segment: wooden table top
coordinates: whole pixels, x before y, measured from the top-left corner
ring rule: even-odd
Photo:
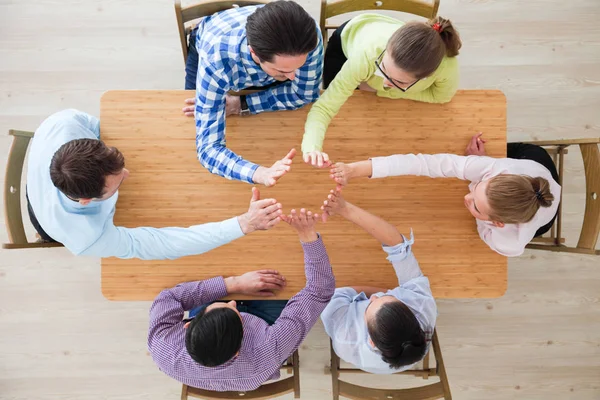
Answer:
[[[131,176],[120,188],[114,224],[127,227],[148,226],[156,227],[185,226],[222,220],[246,212],[251,195],[251,185],[230,181],[208,172],[196,158],[194,120],[180,114],[184,98],[193,97],[194,91],[108,91],[101,99],[101,133],[103,141],[123,152]],[[343,191],[346,199],[396,225],[407,237],[412,227],[415,237],[414,252],[436,298],[489,298],[503,296],[507,287],[507,259],[491,250],[478,236],[475,221],[463,204],[463,196],[468,192],[467,181],[406,176],[373,180],[355,180]],[[399,153],[463,153],[469,138],[478,131],[484,131],[488,155],[498,157],[506,156],[506,98],[499,90],[459,91],[451,103],[441,105],[379,98],[370,93],[356,92],[347,102],[329,127],[324,148],[333,161],[350,162]],[[102,293],[109,300],[152,300],[161,290],[185,281],[200,280],[220,275],[229,276],[263,268],[276,269],[287,277],[288,287],[275,298],[290,298],[305,285],[302,248],[293,229],[281,221],[273,230],[254,233],[202,255],[159,261],[126,260],[114,258],[102,259]],[[228,117],[227,122],[227,146],[250,161],[269,166],[295,146],[298,152],[291,171],[273,189],[259,186],[263,198],[275,197],[287,211],[303,207],[316,211],[334,184],[327,171],[314,168],[302,163],[300,151],[304,123],[310,106],[294,111],[271,112],[245,117]],[[334,269],[337,286],[362,285],[388,287],[398,286],[394,272],[378,242],[367,233],[339,216],[319,227]]]

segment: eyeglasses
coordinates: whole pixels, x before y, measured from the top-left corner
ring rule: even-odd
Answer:
[[[390,77],[385,73],[379,60],[381,60],[385,51],[386,50],[384,50],[377,59],[376,61],[375,59],[375,64],[381,74],[398,89],[402,91],[402,92],[406,92],[408,90],[418,82],[421,80],[419,79],[418,79],[407,87],[405,88],[400,87],[399,84],[401,85],[405,85],[405,83],[396,80]]]

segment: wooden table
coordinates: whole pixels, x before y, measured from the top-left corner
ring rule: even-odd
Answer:
[[[251,194],[251,186],[241,182],[233,182],[207,172],[196,159],[194,120],[181,115],[184,98],[194,96],[192,91],[109,91],[101,99],[101,132],[103,141],[122,150],[131,175],[121,188],[114,221],[117,226],[186,226],[225,219],[246,212]],[[507,286],[507,260],[493,251],[479,238],[474,219],[463,205],[463,197],[468,191],[466,181],[408,176],[373,180],[354,180],[344,191],[346,199],[395,224],[407,236],[413,228],[415,236],[414,252],[430,282],[435,298],[487,298],[503,296]],[[491,156],[504,157],[506,149],[506,97],[499,91],[479,91],[459,91],[450,104],[438,105],[399,100],[381,99],[370,93],[354,93],[333,121],[326,136],[325,149],[333,160],[350,162],[399,153],[463,153],[469,138],[477,131],[485,132],[487,153]],[[152,300],[161,290],[185,281],[200,280],[219,275],[228,276],[265,268],[277,269],[287,277],[288,285],[276,298],[289,298],[305,285],[303,253],[296,234],[287,224],[281,223],[270,231],[257,232],[202,255],[159,261],[124,260],[113,258],[102,259],[102,292],[109,300]],[[334,269],[337,286],[360,285],[395,287],[397,283],[394,272],[378,242],[359,228],[339,217],[319,226]],[[227,143],[229,148],[253,162],[268,166],[295,147],[299,152],[306,115],[310,106],[299,110],[268,113],[246,117],[230,117],[227,121]],[[317,210],[334,184],[327,172],[305,165],[298,154],[291,171],[273,188],[260,187],[263,198],[275,197],[287,210],[303,207]]]

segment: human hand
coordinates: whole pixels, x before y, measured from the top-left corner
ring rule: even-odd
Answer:
[[[287,216],[283,215],[280,218],[286,222],[296,230],[301,241],[305,243],[316,241],[318,238],[315,228],[315,226],[319,218],[319,214],[314,214],[310,211],[306,211],[303,207],[298,214],[295,209],[291,209],[291,214]]]
[[[304,154],[303,158],[305,163],[306,163],[319,168],[325,167],[329,167],[331,164],[328,154],[320,151],[312,151]]]
[[[241,113],[241,101],[240,96],[232,96],[228,94],[226,96],[226,116],[235,115],[240,115]]]
[[[233,115],[240,115],[241,111],[241,101],[239,96],[232,96],[228,94],[226,96],[226,116]],[[182,110],[185,116],[194,117],[195,107],[195,98],[189,98],[184,101],[186,105]]]
[[[242,294],[254,296],[270,297],[275,295],[274,291],[282,290],[286,285],[286,280],[284,276],[280,275],[278,271],[272,270],[261,270],[244,273],[246,274],[238,276],[226,278],[225,282],[228,294]]]
[[[248,212],[238,217],[238,221],[243,233],[246,234],[250,233],[256,230],[268,230],[277,224],[280,219],[282,205],[274,199],[268,199],[260,200],[260,192],[256,187],[252,187],[252,196]]]
[[[486,152],[484,146],[485,140],[480,137],[484,134],[481,131],[473,136],[469,142],[465,151],[465,155],[468,156],[470,155],[485,156]]]
[[[369,86],[367,82],[361,82],[359,86],[359,90],[367,92],[375,92],[377,91],[370,86]]]
[[[328,218],[338,214],[343,214],[346,209],[346,202],[342,195],[340,185],[335,190],[331,190],[327,200],[323,201],[323,206],[321,206],[321,210],[323,210],[322,218],[324,223]]]
[[[184,101],[185,102],[183,103],[187,105],[182,109],[183,114],[188,117],[194,117],[195,107],[195,98],[189,98]]]
[[[253,178],[253,182],[262,184],[268,187],[275,185],[280,178],[284,175],[291,170],[292,161],[296,154],[296,149],[291,149],[289,153],[285,157],[280,160],[276,161],[271,167],[267,168],[262,166],[257,169],[254,174]]]
[[[347,185],[349,181],[352,177],[353,170],[351,164],[347,164],[340,162],[333,165],[330,170],[330,176],[338,185],[343,186]]]

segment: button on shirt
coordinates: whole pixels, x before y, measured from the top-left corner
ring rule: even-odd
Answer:
[[[253,183],[252,178],[258,165],[244,159],[226,147],[225,131],[226,111],[226,95],[229,90],[238,91],[254,86],[264,87],[277,81],[263,71],[253,60],[248,45],[245,26],[247,18],[261,6],[249,6],[230,9],[204,18],[198,26],[196,46],[199,56],[199,66],[197,75],[195,116],[196,126],[196,145],[199,162],[212,173],[231,179]],[[249,111],[253,114],[265,111],[294,110],[317,100],[319,96],[323,64],[323,45],[320,32],[317,26],[318,43],[315,49],[308,54],[305,64],[296,71],[295,79],[247,96]]]
[[[74,254],[102,257],[109,257],[151,259],[171,259],[205,252],[243,236],[243,233],[236,218],[214,223],[192,226],[188,228],[171,227],[158,229],[149,227],[127,228],[114,226],[113,219],[119,192],[104,201],[94,201],[84,206],[70,199],[57,189],[52,182],[49,171],[52,158],[57,150],[65,143],[78,139],[100,140],[100,126],[98,118],[73,109],[58,112],[46,119],[36,131],[29,148],[27,183],[28,196],[35,215],[44,231],[55,240],[61,243]]]
[[[148,338],[148,348],[155,362],[164,373],[189,386],[214,391],[247,391],[256,389],[266,381],[279,378],[281,365],[300,345],[330,300],[335,290],[335,281],[325,247],[320,237],[317,241],[303,244],[307,285],[301,291],[290,299],[280,316],[271,327],[261,318],[241,312],[244,333],[240,351],[234,358],[222,365],[215,367],[205,367],[195,362],[186,350],[185,343],[184,312],[225,297],[227,293],[223,277],[218,277],[204,281],[184,283],[160,293],[150,309],[150,322]]]
[[[392,369],[381,357],[381,353],[369,343],[369,335],[364,315],[369,304],[369,300],[364,292],[358,293],[350,287],[337,288],[331,301],[324,311],[321,317],[327,333],[331,338],[335,352],[343,360],[367,372],[378,374],[390,374],[409,369],[415,364],[396,369]],[[389,254],[387,258],[392,264],[398,279],[399,287],[383,292],[377,293],[376,296],[393,296],[402,302],[413,312],[421,327],[427,336],[431,337],[436,324],[437,310],[427,277],[423,276],[418,263],[411,250],[411,246],[414,241],[411,234],[411,239],[394,246],[383,246],[384,251]]]

